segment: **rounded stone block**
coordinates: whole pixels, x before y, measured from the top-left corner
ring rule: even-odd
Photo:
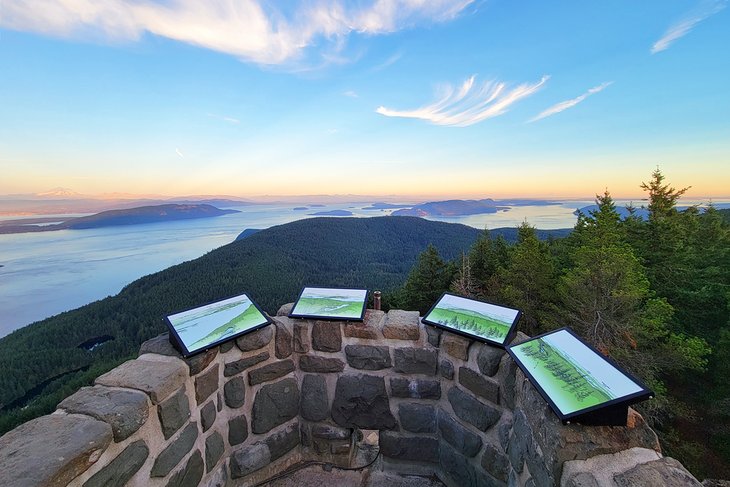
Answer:
[[[143,440],[137,440],[125,448],[116,458],[86,481],[82,487],[123,487],[144,464],[149,454],[149,449]]]
[[[195,392],[197,404],[202,404],[211,395],[219,389],[219,364],[215,364],[210,370],[205,373],[200,375],[195,378]]]
[[[343,371],[345,365],[343,361],[338,358],[331,358],[309,355],[302,355],[299,360],[299,367],[303,372],[324,373],[334,373]]]
[[[382,333],[385,338],[403,340],[418,340],[420,337],[420,328],[419,313],[416,311],[390,310],[387,314],[382,330]]]
[[[148,394],[153,404],[157,404],[178,390],[183,386],[188,375],[188,369],[185,363],[179,360],[175,361],[152,361],[139,358],[126,362],[97,378],[94,384],[115,387],[129,388],[140,390]]]
[[[477,364],[481,373],[487,376],[491,377],[495,375],[499,369],[500,362],[505,353],[505,350],[488,344],[481,344],[481,345],[477,354]]]
[[[231,408],[238,408],[244,405],[245,401],[245,383],[243,377],[235,377],[224,384],[224,396],[226,405]]]
[[[225,451],[225,446],[223,438],[217,431],[215,431],[205,439],[205,458],[206,472],[210,472],[213,470]]]
[[[386,391],[384,378],[370,375],[343,375],[338,378],[335,395],[332,407],[332,418],[340,426],[353,428],[376,429],[393,429],[398,425],[390,410],[389,399]]]
[[[461,419],[473,425],[480,430],[485,431],[498,422],[501,416],[501,411],[494,407],[481,402],[469,394],[456,387],[452,387],[447,394],[448,399],[456,415]]]
[[[219,348],[215,347],[209,350],[197,354],[189,358],[183,358],[179,351],[171,343],[169,337],[169,333],[164,333],[143,343],[140,347],[139,356],[148,353],[177,357],[183,360],[189,366],[189,375],[192,376],[197,374],[204,370],[215,358],[218,354]]]
[[[231,446],[234,446],[242,443],[248,438],[248,424],[246,416],[242,415],[229,420],[228,425],[228,441]]]
[[[82,415],[53,414],[34,419],[17,427],[0,438],[0,485],[18,487],[45,486],[64,486],[95,463],[101,454],[112,441],[112,427],[107,423]]]
[[[329,400],[326,382],[323,376],[308,374],[303,377],[302,383],[300,413],[303,418],[310,421],[322,421],[329,417],[330,413],[329,408]]]
[[[379,370],[391,367],[392,365],[389,347],[385,346],[357,345],[347,345],[345,348],[345,353],[348,364],[354,368],[365,370]]]
[[[312,347],[314,350],[326,352],[339,352],[342,347],[342,341],[341,326],[340,322],[319,321],[315,321],[312,327]]]
[[[459,383],[473,393],[495,404],[499,404],[500,392],[499,383],[481,374],[466,367],[459,367]]]
[[[250,357],[246,357],[232,362],[225,363],[224,370],[224,377],[230,377],[236,375],[245,370],[261,362],[268,360],[270,356],[269,352],[263,352]]]
[[[180,434],[177,438],[170,443],[157,457],[152,467],[150,477],[164,477],[172,471],[185,456],[191,451],[198,436],[198,428],[196,423],[190,423]]]
[[[395,363],[394,367],[396,372],[408,374],[416,374],[435,375],[437,370],[438,362],[438,354],[437,350],[420,348],[405,347],[403,348],[394,348],[394,355]]]
[[[448,354],[455,358],[466,361],[468,358],[468,351],[471,344],[472,340],[466,338],[449,332],[444,332],[441,338],[440,348]]]
[[[268,446],[264,443],[256,443],[252,445],[240,448],[233,453],[230,460],[231,476],[234,479],[244,477],[262,468],[271,463],[271,458]]]
[[[292,331],[294,326],[294,322],[292,319],[285,317],[275,317],[273,319],[275,327],[275,354],[277,358],[281,359],[289,357],[293,351],[293,340]]]
[[[439,460],[439,443],[436,438],[428,437],[410,437],[400,436],[393,432],[386,432],[380,434],[380,444],[381,452],[384,456],[404,461],[413,462],[424,462],[437,463]]]
[[[270,343],[273,338],[273,326],[269,325],[252,332],[246,334],[236,339],[236,344],[241,351],[246,352],[262,348]]]
[[[164,438],[168,439],[185,424],[187,423],[191,415],[188,398],[185,392],[185,388],[181,388],[178,392],[161,403],[158,407],[158,414]]]
[[[415,403],[400,403],[398,410],[398,415],[402,429],[415,433],[434,433],[436,430],[436,415],[434,405]]]
[[[438,426],[441,437],[460,453],[468,457],[473,457],[478,453],[482,445],[482,440],[480,436],[470,431],[447,413],[439,408],[438,415]]]
[[[248,373],[249,383],[251,386],[277,379],[291,373],[295,370],[294,362],[291,359],[275,362],[253,370]]]
[[[299,389],[295,379],[291,378],[282,380],[276,383],[264,385],[257,393],[255,397],[252,412],[252,429],[253,433],[258,434],[266,433],[275,427],[288,421],[298,415],[300,398]]]
[[[84,387],[74,394],[61,402],[57,407],[69,413],[84,414],[109,424],[112,428],[115,442],[119,442],[127,438],[139,429],[148,419],[149,409],[147,396],[143,392],[128,389],[124,390],[108,388],[101,386]]]

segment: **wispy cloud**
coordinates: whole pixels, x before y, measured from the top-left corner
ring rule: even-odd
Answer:
[[[344,0],[301,0],[285,11],[281,7],[284,3],[259,0],[175,0],[163,2],[155,0],[138,0],[134,2],[119,0],[3,0],[0,27],[16,30],[33,32],[56,37],[114,41],[137,41],[148,33],[235,56],[245,61],[273,65],[286,63],[302,56],[307,48],[316,44],[325,53],[330,45],[336,45],[353,33],[382,35],[424,24],[450,21],[475,0],[371,0],[367,2],[351,2]]]
[[[509,89],[505,82],[487,81],[480,84],[476,84],[476,77],[472,76],[465,81],[458,88],[448,85],[441,87],[437,101],[431,104],[412,110],[396,110],[381,106],[375,111],[383,116],[421,119],[437,125],[465,127],[502,114],[506,112],[510,106],[522,99],[536,93],[548,80],[550,76],[543,76],[541,80],[533,84],[525,83]]]
[[[349,90],[342,93],[344,94],[342,95],[353,98],[358,98],[359,96],[357,93],[351,90]]]
[[[689,33],[697,24],[725,8],[727,4],[726,0],[707,0],[702,2],[700,6],[689,13],[682,19],[668,28],[664,35],[651,46],[651,53],[654,54],[666,50],[677,40]]]
[[[591,88],[583,94],[575,98],[560,102],[548,108],[533,118],[527,121],[528,123],[536,121],[553,115],[575,106],[583,101],[590,96],[601,91],[613,83],[612,81],[610,82],[605,82],[595,87]]]
[[[374,72],[382,71],[383,70],[397,62],[403,56],[403,52],[399,51],[388,57],[386,60],[375,66],[371,70]]]
[[[181,158],[184,158],[184,156],[182,152],[177,148],[176,147],[175,151],[177,155]]]
[[[236,118],[228,116],[223,116],[211,113],[207,113],[206,115],[211,118],[212,118],[223,121],[233,124],[240,124],[240,120]]]

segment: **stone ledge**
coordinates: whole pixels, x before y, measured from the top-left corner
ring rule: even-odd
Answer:
[[[94,387],[84,387],[74,394],[61,402],[57,407],[73,414],[84,414],[105,422],[111,426],[115,442],[119,442],[129,437],[141,427],[148,420],[149,408],[147,396],[143,392],[127,389],[116,389],[100,386]]]
[[[560,482],[561,487],[604,486],[631,485],[630,481],[638,481],[637,475],[644,470],[653,470],[653,472],[645,472],[641,480],[646,481],[653,476],[659,483],[649,485],[682,486],[702,485],[675,460],[663,457],[655,451],[650,449],[635,447],[618,453],[599,455],[586,460],[574,460],[563,462],[563,472]]]
[[[96,462],[112,440],[112,429],[109,424],[83,415],[52,414],[35,419],[21,425],[0,438],[0,485],[17,487],[54,486],[64,486]]]
[[[95,384],[116,387],[122,387],[140,390],[148,394],[153,404],[157,404],[175,392],[183,386],[188,375],[188,369],[183,361],[155,361],[139,358],[124,363],[107,373],[102,375],[95,380]]]

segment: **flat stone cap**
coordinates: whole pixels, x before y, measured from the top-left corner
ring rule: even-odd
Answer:
[[[148,418],[149,409],[147,396],[143,392],[129,389],[116,389],[100,386],[84,387],[74,394],[61,402],[57,408],[65,410],[69,413],[85,414],[101,421],[108,423],[112,428],[115,442],[121,441],[127,438],[141,427]]]
[[[0,485],[18,487],[44,486],[51,487],[64,486],[95,463],[112,440],[112,428],[106,423],[87,416],[58,414],[52,414],[38,418],[21,425],[0,438]]]
[[[155,361],[139,358],[124,363],[107,373],[97,378],[94,384],[115,387],[122,387],[140,390],[148,394],[153,404],[157,404],[183,386],[188,375],[188,368],[182,360]]]

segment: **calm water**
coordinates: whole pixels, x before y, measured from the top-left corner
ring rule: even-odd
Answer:
[[[143,276],[200,256],[211,250],[231,242],[245,228],[265,228],[309,217],[308,213],[346,208],[357,216],[386,216],[390,211],[364,211],[365,203],[349,203],[313,208],[307,211],[294,211],[295,205],[261,205],[238,207],[239,213],[198,220],[83,230],[68,230],[40,233],[0,235],[0,292],[0,337],[30,323],[117,293],[128,283]],[[515,207],[505,212],[439,220],[460,223],[479,228],[515,227],[525,220],[539,228],[548,229],[572,227],[575,221],[574,209],[593,203],[589,201],[572,201],[560,205]]]

